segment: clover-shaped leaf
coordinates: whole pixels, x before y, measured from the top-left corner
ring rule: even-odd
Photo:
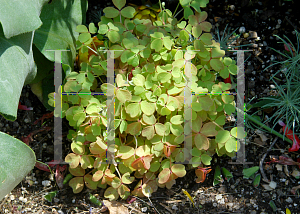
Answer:
[[[225,148],[228,153],[229,151],[229,153],[234,151],[237,152],[239,150],[240,146],[239,140],[238,142],[235,138],[231,137],[225,144]]]
[[[147,126],[143,129],[142,134],[142,136],[148,138],[146,139],[151,140],[154,136],[155,135],[154,126]]]
[[[181,164],[174,164],[171,168],[172,174],[173,172],[176,176],[180,177],[184,177],[186,174],[185,166]]]
[[[112,187],[108,187],[104,193],[104,197],[109,199],[110,201],[118,199],[119,195],[117,191],[118,190]]]
[[[103,9],[104,14],[105,12],[105,17],[110,18],[114,18],[118,16],[119,15],[119,11],[116,9],[112,7],[107,7]]]
[[[129,19],[134,17],[135,9],[133,7],[129,6],[125,7],[125,8],[121,10],[121,15],[126,18],[130,18]]]
[[[182,115],[176,115],[172,117],[171,117],[170,121],[172,124],[179,125],[184,122],[183,117]]]
[[[113,4],[120,10],[125,6],[126,2],[126,0],[112,0]]]
[[[216,136],[216,142],[219,143],[225,143],[230,137],[230,132],[226,130],[221,130],[221,132],[220,130]]]
[[[169,180],[171,172],[169,168],[166,168],[164,169],[159,173],[158,178],[158,182],[159,184],[163,184],[167,182]]]
[[[129,172],[126,172],[126,173],[122,175],[122,183],[126,184],[130,184],[134,181],[134,177],[131,177]]]
[[[231,129],[230,134],[234,137],[238,139],[244,139],[246,135],[246,133],[243,127],[235,127]]]
[[[155,105],[154,103],[150,103],[146,101],[142,101],[141,104],[141,109],[144,114],[149,115],[147,116],[153,115],[153,114],[155,111]]]
[[[118,89],[116,93],[116,96],[121,103],[125,103],[126,101],[130,101],[132,97],[131,93],[127,90],[122,89]]]
[[[72,187],[73,191],[73,193],[78,193],[82,191],[84,187],[84,178],[82,177],[76,177],[72,178],[69,182],[69,186]]]
[[[68,154],[65,158],[65,162],[70,163],[70,167],[72,168],[76,168],[79,164],[80,160],[80,155],[73,153]]]
[[[98,182],[93,181],[93,176],[89,174],[86,174],[84,177],[84,181],[86,186],[90,189],[94,190],[97,189]]]
[[[95,172],[92,177],[92,180],[96,182],[97,181],[98,181],[102,178],[104,174],[102,170],[99,170]]]

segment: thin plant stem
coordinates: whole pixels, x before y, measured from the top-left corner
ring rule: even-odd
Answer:
[[[285,136],[272,129],[259,121],[253,117],[244,112],[238,108],[236,108],[238,112],[244,114],[246,118],[257,124],[261,127],[273,134],[281,138],[287,142],[288,142],[293,145],[293,142],[289,139],[285,137]]]

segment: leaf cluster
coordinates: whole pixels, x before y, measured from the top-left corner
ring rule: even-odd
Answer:
[[[202,167],[210,165],[213,154],[233,156],[239,147],[237,130],[228,131],[223,129],[227,116],[235,111],[234,97],[228,93],[231,85],[216,81],[218,76],[238,73],[235,62],[229,58],[224,58],[225,52],[220,49],[220,44],[213,41],[210,32],[211,24],[206,21],[207,13],[198,9],[189,16],[189,21],[178,21],[169,10],[164,9],[158,14],[159,20],[153,22],[148,19],[131,19],[135,13],[135,8],[125,5],[125,0],[113,1],[116,8],[106,8],[97,29],[92,23],[88,28],[82,25],[77,27],[77,31],[81,33],[78,39],[78,48],[83,54],[92,49],[93,54],[87,54],[85,59],[81,61],[79,72],[70,72],[63,86],[62,116],[66,118],[75,130],[70,130],[68,138],[72,140],[71,151],[64,160],[70,164],[70,173],[74,176],[69,183],[75,193],[81,192],[84,186],[91,189],[106,188],[104,197],[114,200],[120,197],[124,199],[133,194],[140,197],[149,196],[160,187],[172,188],[178,178],[186,175],[186,167],[182,163],[188,161],[191,167],[196,168],[197,182],[203,182],[209,170],[204,171]],[[109,61],[114,60],[115,83],[103,83],[101,78],[109,72]],[[195,3],[204,1],[180,1],[186,6],[188,4],[195,8]],[[111,144],[111,136],[107,132],[108,127],[113,127],[113,144]],[[191,94],[190,105],[185,104],[187,91]],[[112,103],[114,107],[114,118],[109,117]],[[184,146],[189,137],[190,149]],[[90,37],[94,32],[98,33],[97,38]],[[106,99],[113,97],[114,102],[109,103]],[[135,180],[136,185],[131,192],[131,185]],[[108,50],[114,50],[114,54],[110,54]]]

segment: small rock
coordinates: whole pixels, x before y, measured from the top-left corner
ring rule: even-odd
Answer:
[[[222,195],[218,194],[217,196],[216,194],[216,200],[218,200],[222,199]]]
[[[25,118],[24,121],[26,123],[30,123],[32,121],[28,118]]]
[[[228,203],[227,205],[228,207],[232,207],[233,205],[233,203]]]
[[[15,200],[15,196],[13,195],[11,195],[10,198],[10,200]]]
[[[241,34],[245,33],[246,30],[245,27],[244,28],[243,26],[239,28],[239,31]]]
[[[213,207],[217,207],[217,203],[213,203]]]
[[[21,196],[20,198],[19,196],[19,200],[24,203],[28,202],[27,201],[27,198],[25,198]]]
[[[248,88],[251,89],[255,87],[255,81],[249,81],[248,84]]]
[[[252,214],[256,214],[256,212],[257,211],[253,210],[249,213]]]
[[[19,126],[19,124],[16,120],[13,124],[14,129],[15,128],[18,128]]]
[[[174,210],[178,210],[178,207],[175,205],[173,205],[172,208]]]
[[[219,204],[225,204],[225,201],[223,197],[219,202]]]
[[[290,197],[288,197],[285,201],[288,203],[292,203],[293,201],[294,200]]]
[[[221,193],[225,193],[226,191],[226,187],[224,186],[220,186],[222,187],[218,188],[218,191]]]
[[[43,180],[45,181],[42,181],[42,184],[44,187],[49,186],[51,185],[51,181],[47,180]]]
[[[147,207],[145,207],[141,208],[142,213],[143,212],[146,212],[147,211]]]

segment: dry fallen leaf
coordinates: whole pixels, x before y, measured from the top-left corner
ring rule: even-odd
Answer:
[[[277,183],[273,181],[272,181],[268,184],[262,184],[262,185],[265,189],[267,191],[271,191],[275,189],[277,185]]]
[[[260,136],[261,140],[261,141],[265,143],[269,138],[264,135],[264,132],[261,131],[257,129],[256,128],[255,133]]]
[[[128,207],[123,206],[123,204],[119,202],[115,201],[113,201],[103,200],[104,205],[108,208],[110,214],[129,214],[129,212],[127,208]]]
[[[282,165],[278,164],[275,165],[275,166],[278,171],[282,171]]]
[[[256,145],[264,146],[266,143],[262,141],[260,137],[256,137],[255,139],[254,137],[254,143],[258,144]]]
[[[297,179],[300,177],[300,171],[299,171],[296,169],[294,169],[291,175]]]

